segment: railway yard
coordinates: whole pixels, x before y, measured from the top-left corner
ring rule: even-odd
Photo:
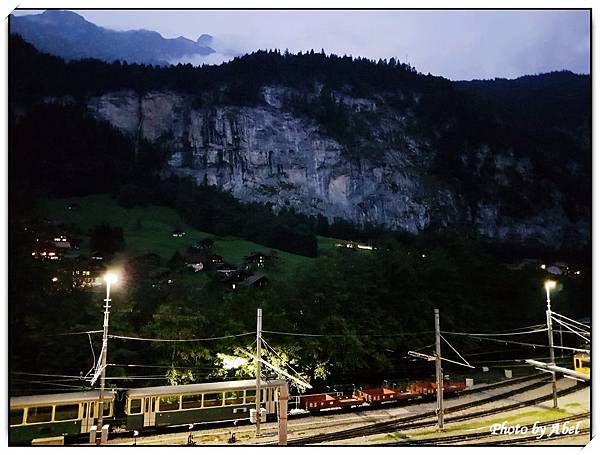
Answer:
[[[342,412],[332,409],[316,414],[301,413],[290,404],[290,417],[288,425],[288,445],[441,445],[514,444],[521,445],[536,444],[585,445],[590,439],[590,390],[588,384],[565,378],[557,380],[559,409],[552,409],[552,394],[551,376],[547,374],[537,374],[487,385],[483,384],[462,391],[459,395],[445,399],[445,423],[443,432],[438,430],[435,412],[436,401],[417,401],[376,406],[360,406]],[[277,445],[277,422],[262,424],[262,437],[255,438],[255,427],[246,421],[242,424],[217,427],[197,426],[190,430],[187,426],[165,430],[160,433],[140,435],[134,438],[131,432],[113,433],[108,443],[114,445],[186,445],[190,437],[197,445],[230,445],[230,436],[235,433],[236,445]],[[517,429],[512,435],[508,428]],[[496,428],[496,434],[492,434],[492,428]]]

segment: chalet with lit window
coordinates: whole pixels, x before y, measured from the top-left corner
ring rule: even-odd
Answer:
[[[95,288],[103,285],[103,278],[106,272],[106,267],[97,261],[84,259],[77,262],[72,271],[73,283],[73,288]]]
[[[253,252],[249,255],[244,258],[246,266],[252,266],[262,268],[272,259],[272,254],[270,253],[257,252]]]
[[[224,276],[229,276],[233,273],[237,272],[239,270],[237,266],[226,262],[221,264],[216,267],[216,272],[221,275]]]
[[[71,248],[71,243],[67,237],[66,235],[58,235],[53,238],[53,242],[55,246],[63,251],[65,251]]]
[[[225,287],[227,289],[235,290],[240,286],[243,281],[247,279],[247,278],[252,275],[248,272],[243,270],[237,270],[227,275],[223,275],[220,281]]]
[[[224,264],[224,258],[221,256],[217,254],[214,254],[210,256],[209,260],[211,264],[215,265],[219,265]]]
[[[40,260],[60,260],[62,255],[62,251],[52,242],[44,241],[37,241],[33,246],[31,255],[33,259]]]
[[[177,237],[180,238],[184,236],[185,234],[185,232],[183,230],[179,229],[175,229],[172,234],[173,237]]]

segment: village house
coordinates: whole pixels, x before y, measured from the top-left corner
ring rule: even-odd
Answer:
[[[183,230],[179,229],[175,229],[172,234],[173,237],[179,237],[179,238],[184,236],[185,234],[185,232]]]
[[[255,267],[264,268],[268,261],[272,260],[272,254],[270,253],[257,252],[253,252],[244,258],[245,264],[250,267],[254,266]]]
[[[246,279],[239,284],[242,286],[255,287],[262,288],[268,285],[269,281],[268,277],[262,274],[254,274]]]
[[[71,243],[67,237],[66,235],[58,235],[53,238],[53,242],[56,247],[64,251],[70,249],[71,247]]]
[[[238,271],[238,267],[232,264],[224,262],[216,267],[216,272],[224,276],[229,276],[233,273]]]
[[[73,284],[73,288],[92,288],[102,286],[104,282],[103,278],[106,272],[106,267],[97,261],[81,258],[75,265],[72,270]]]
[[[221,256],[217,254],[212,254],[209,259],[212,264],[215,265],[219,265],[224,264],[224,258]]]
[[[36,241],[32,249],[32,258],[39,260],[60,260],[62,255],[62,251],[52,242],[46,241]]]
[[[357,242],[348,241],[346,242],[337,243],[334,245],[338,248],[345,248],[355,250],[359,249],[360,250],[369,250],[369,251],[378,249],[369,244]]]
[[[236,270],[224,276],[219,281],[228,289],[234,290],[245,280],[252,275],[248,272],[243,270]]]

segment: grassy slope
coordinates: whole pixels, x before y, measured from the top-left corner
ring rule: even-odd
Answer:
[[[44,200],[39,207],[40,215],[59,220],[78,224],[83,230],[87,230],[102,222],[123,228],[127,254],[137,254],[153,252],[169,259],[178,249],[181,254],[199,239],[210,237],[215,243],[213,250],[224,257],[226,261],[240,265],[244,256],[253,251],[268,251],[273,249],[252,242],[233,237],[218,237],[208,233],[196,230],[185,224],[174,210],[167,207],[150,206],[144,207],[124,208],[120,206],[108,195],[101,194],[75,198]],[[276,250],[279,257],[279,269],[289,270],[308,263],[312,259],[302,256]],[[187,234],[181,238],[172,237],[172,231],[177,228],[184,230]],[[67,204],[77,202],[82,207],[71,211],[67,209]],[[331,245],[332,239],[323,240],[319,239],[319,244],[323,243]]]

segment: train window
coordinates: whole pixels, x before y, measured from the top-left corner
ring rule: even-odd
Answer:
[[[129,405],[129,414],[137,414],[141,413],[141,399],[131,399]]]
[[[582,360],[581,365],[582,363],[582,368],[588,368],[589,370],[590,366],[590,361]]]
[[[580,363],[580,359],[576,358],[575,361],[575,366],[576,368],[580,368],[581,367]]]
[[[52,418],[52,406],[45,406],[41,407],[36,407],[28,408],[27,419],[27,423],[51,422]]]
[[[10,425],[19,425],[23,423],[24,411],[23,407],[18,409],[11,409],[10,412]]]
[[[83,406],[83,418],[86,418],[87,416],[87,403],[84,403]]]
[[[213,407],[222,406],[223,404],[223,393],[207,393],[209,394],[204,394],[204,400],[203,407]]]
[[[55,408],[55,414],[54,419],[55,421],[74,420],[78,419],[79,415],[79,404],[71,404],[67,405],[57,405]]]
[[[94,418],[95,416],[95,407],[96,403],[95,402],[91,402],[89,408],[89,416],[90,418]]]
[[[104,403],[103,416],[106,417],[110,417],[111,415],[112,401],[110,401]]]
[[[246,390],[246,395],[245,402],[249,404],[251,403],[255,403],[257,401],[255,400],[256,394],[256,390]]]
[[[160,397],[160,401],[159,408],[160,411],[165,411],[178,410],[180,407],[180,396],[179,395],[175,396],[166,396]]]
[[[231,405],[242,404],[244,399],[243,396],[243,391],[229,391],[231,392],[226,392],[225,399],[225,405]]]
[[[197,394],[195,395],[186,395],[182,396],[182,408],[185,409],[201,408],[202,406],[202,396],[201,394]]]
[[[150,398],[146,398],[145,401],[145,413],[148,413],[149,411],[149,404]]]

